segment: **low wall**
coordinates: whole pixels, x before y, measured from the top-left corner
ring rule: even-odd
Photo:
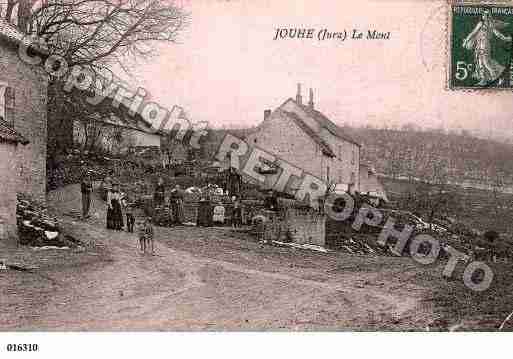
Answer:
[[[288,229],[289,235],[294,243],[303,244],[313,244],[321,246],[325,246],[325,238],[326,234],[325,229],[326,219],[325,215],[311,209],[306,210],[295,208],[287,208],[285,211],[285,216],[284,221]]]
[[[292,242],[300,244],[313,244],[321,246],[325,246],[326,242],[326,216],[312,209],[308,208],[285,207],[279,213],[267,211],[261,211],[261,215],[265,216],[269,220],[263,225],[255,225],[255,234],[261,239],[268,240],[275,240],[285,242]]]

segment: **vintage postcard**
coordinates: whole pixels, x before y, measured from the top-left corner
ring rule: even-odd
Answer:
[[[511,331],[513,327],[513,122],[513,92],[512,74],[513,3],[397,0],[380,1],[162,0],[115,1],[91,0],[0,0],[0,332],[192,331],[199,332],[396,331],[439,332],[466,331]],[[39,352],[43,343],[11,340],[0,347],[0,353]]]

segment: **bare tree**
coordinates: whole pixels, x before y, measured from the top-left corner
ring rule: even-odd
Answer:
[[[178,41],[178,37],[188,24],[190,15],[171,1],[160,0],[0,0],[0,17],[16,26],[24,33],[36,35],[45,42],[50,54],[61,56],[70,68],[77,64],[95,74],[109,75],[109,66],[115,64],[128,72],[126,66],[131,61],[156,55],[157,43],[174,43]],[[60,121],[68,121],[72,118],[86,121],[86,126],[91,126],[89,114],[72,117],[69,112],[69,105],[73,105],[75,114],[88,111],[83,108],[91,106],[80,99],[82,93],[63,93],[58,79],[50,77],[48,96],[49,120]],[[58,144],[48,151],[53,152],[67,145]]]
[[[188,23],[189,15],[171,2],[162,0],[121,0],[117,1],[103,0],[6,0],[7,3],[2,15],[5,20],[14,24],[24,33],[36,35],[46,41],[50,53],[60,55],[67,60],[69,66],[80,65],[96,70],[102,69],[110,63],[115,62],[122,64],[129,56],[144,57],[155,53],[153,45],[157,42],[176,42],[179,34]],[[18,10],[15,16],[13,11],[16,6]]]

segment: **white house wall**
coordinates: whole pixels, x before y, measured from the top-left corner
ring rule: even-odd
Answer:
[[[291,120],[280,116],[279,111],[276,111],[260,125],[256,132],[248,135],[247,140],[249,145],[259,147],[269,152],[317,177],[322,178],[322,163],[318,157],[325,157],[321,152],[319,146],[300,128]]]
[[[359,171],[360,149],[356,144],[344,140],[334,135],[326,129],[323,128],[320,133],[321,138],[329,144],[330,148],[334,151],[336,157],[329,160],[330,172],[330,181],[334,183],[342,183],[347,184],[351,183],[351,173],[354,173],[355,189],[359,191]],[[326,173],[326,168],[323,172]],[[354,152],[354,159],[353,156],[353,150]]]

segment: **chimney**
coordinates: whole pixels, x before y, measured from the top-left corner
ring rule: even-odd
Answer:
[[[300,82],[299,84],[298,82],[297,87],[296,102],[300,105],[302,105],[301,87],[301,86]]]
[[[310,88],[309,93],[309,102],[308,104],[309,108],[314,109],[313,92],[313,90],[314,89]]]
[[[265,110],[264,111],[264,120],[268,119],[271,114],[272,111],[268,109],[267,109]]]

